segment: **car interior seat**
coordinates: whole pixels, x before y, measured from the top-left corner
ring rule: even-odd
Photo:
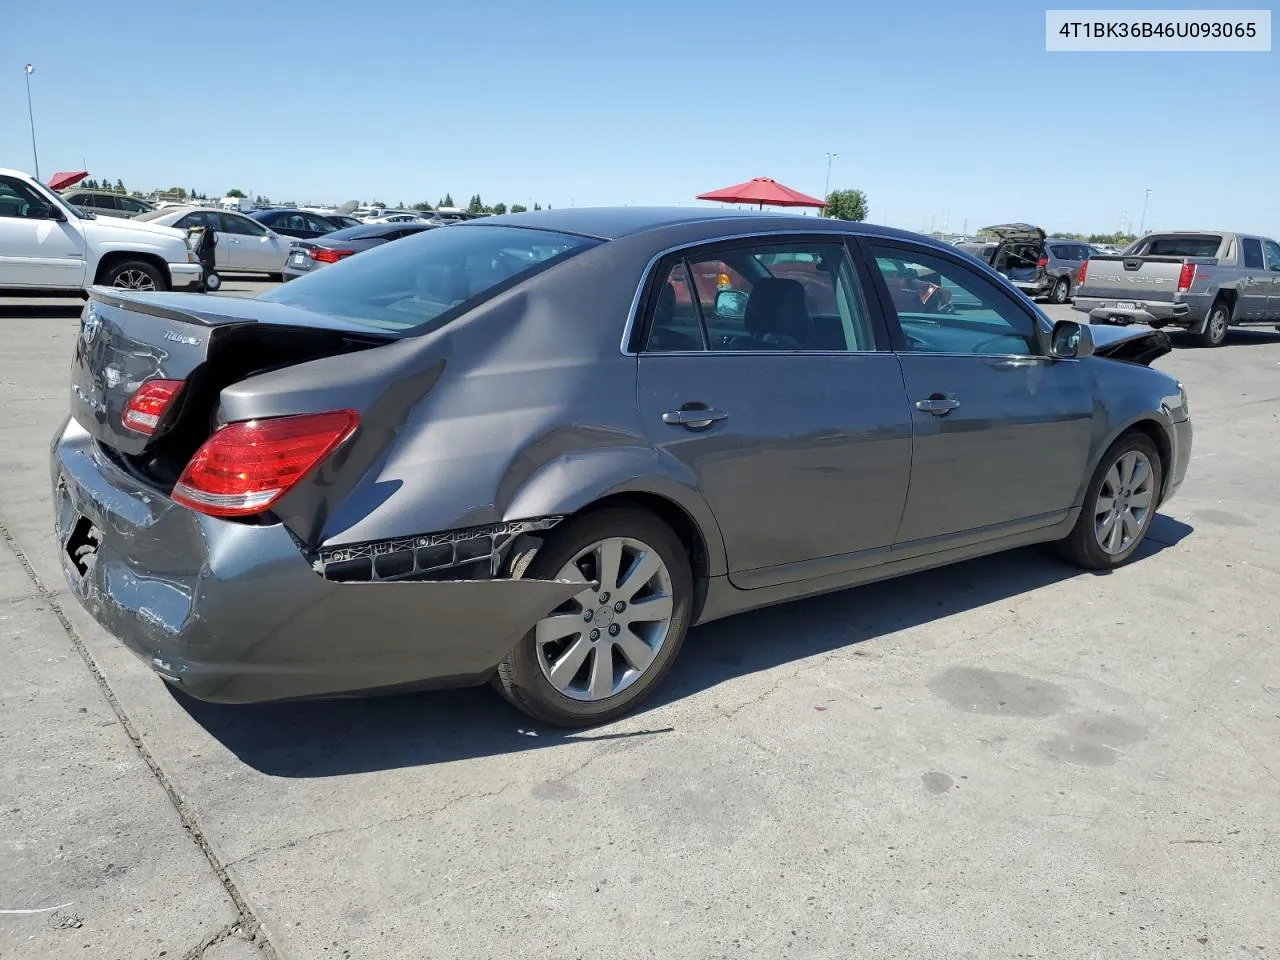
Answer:
[[[765,278],[756,282],[749,295],[745,311],[744,326],[760,349],[801,349],[810,347],[813,329],[803,285],[798,280],[781,278]]]

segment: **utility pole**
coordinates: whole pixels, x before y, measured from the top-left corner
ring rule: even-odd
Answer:
[[[828,152],[826,154],[827,163],[826,180],[825,178],[823,201],[829,198],[829,186],[832,164],[833,160],[838,158],[838,153]]]
[[[28,105],[29,119],[32,143],[33,159],[36,181],[40,180],[37,149],[30,86],[30,76],[33,72],[34,68],[32,64],[28,63],[24,68]]]
[[[1145,224],[1145,220],[1149,198],[1152,191],[1148,186],[1145,191],[1144,201],[1138,236],[1142,236],[1144,234]]]

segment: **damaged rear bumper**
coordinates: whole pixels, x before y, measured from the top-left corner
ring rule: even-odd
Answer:
[[[344,694],[392,687],[461,685],[483,681],[536,621],[583,588],[580,583],[501,579],[418,582],[333,582],[318,574],[284,526],[275,524],[256,526],[208,517],[181,507],[137,481],[106,457],[79,424],[70,419],[52,441],[51,464],[57,543],[68,582],[84,609],[163,677],[201,700],[244,702]]]

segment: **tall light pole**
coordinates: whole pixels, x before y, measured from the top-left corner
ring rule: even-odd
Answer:
[[[832,164],[833,160],[838,158],[838,153],[826,152],[827,165],[826,178],[824,186],[824,200],[828,199],[829,195],[829,184]]]
[[[1147,206],[1151,192],[1152,192],[1151,188],[1146,188],[1145,192],[1144,201],[1138,235],[1140,237],[1144,234],[1145,222],[1145,218],[1147,211]]]
[[[36,181],[40,180],[37,149],[32,106],[30,86],[30,77],[34,69],[32,64],[28,63],[24,68],[28,106],[29,118],[32,142],[33,158]]]

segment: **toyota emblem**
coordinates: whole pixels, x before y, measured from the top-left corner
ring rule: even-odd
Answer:
[[[96,336],[101,326],[101,320],[97,314],[91,308],[87,311],[82,323],[81,336],[84,342],[88,344],[92,342]]]

